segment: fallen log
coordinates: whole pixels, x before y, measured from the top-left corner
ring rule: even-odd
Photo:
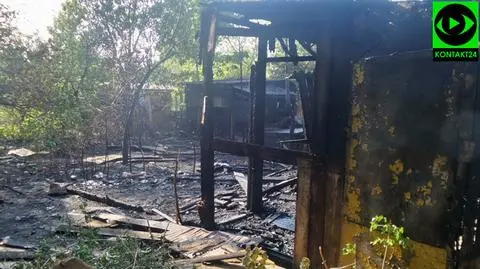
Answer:
[[[111,206],[139,212],[145,212],[145,210],[142,206],[132,205],[127,203],[113,198],[108,196],[109,195],[98,195],[91,193],[78,189],[68,186],[66,189],[68,193],[78,195],[89,200],[98,202],[106,204]]]
[[[281,182],[264,191],[263,194],[264,197],[268,196],[268,195],[279,191],[284,188],[288,186],[291,186],[296,183],[298,178],[296,176],[295,178],[289,179]]]

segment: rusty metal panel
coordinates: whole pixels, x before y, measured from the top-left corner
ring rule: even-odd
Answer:
[[[454,172],[458,138],[457,121],[458,111],[457,102],[459,89],[465,86],[461,78],[468,69],[468,64],[458,63],[437,63],[432,61],[430,51],[389,56],[369,58],[355,65],[352,96],[351,131],[349,141],[346,194],[347,204],[345,213],[348,220],[368,227],[370,219],[379,213],[390,218],[398,225],[404,226],[412,239],[432,245],[443,246],[447,243],[448,206],[453,188]]]

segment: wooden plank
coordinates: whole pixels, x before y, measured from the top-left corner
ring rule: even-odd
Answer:
[[[263,196],[265,197],[272,193],[277,192],[284,188],[288,186],[291,186],[297,182],[298,178],[296,177],[294,178],[288,179],[281,182],[271,187],[263,192]]]
[[[148,229],[149,227],[160,231],[164,231],[165,237],[168,241],[179,243],[196,238],[214,237],[222,239],[225,242],[245,243],[251,241],[250,238],[243,236],[239,236],[224,232],[210,231],[202,228],[179,225],[168,221],[158,221],[134,218],[126,216],[113,214],[99,214],[94,217],[99,219],[113,221],[119,223],[130,224],[128,225],[139,226]]]
[[[68,213],[67,216],[67,221],[69,225],[80,227],[95,228],[104,228],[113,227],[117,225],[115,222],[111,222],[107,223],[106,222],[93,219],[87,221],[86,216],[85,214],[77,213]]]
[[[152,209],[152,211],[156,214],[161,216],[167,220],[171,222],[177,223],[176,222],[172,217],[171,217],[165,213],[160,211],[161,210],[156,209]]]
[[[164,240],[164,233],[150,232],[137,231],[126,229],[102,228],[95,228],[97,234],[101,236],[116,237],[127,237],[139,239],[143,240],[158,241]],[[59,226],[56,230],[56,232],[61,232],[78,233],[79,229],[74,227],[64,226]]]
[[[275,148],[240,142],[221,139],[214,139],[213,144],[215,152],[216,151],[228,153],[239,156],[247,156],[252,155],[259,156],[261,159],[276,162],[288,164],[296,164],[298,158],[307,159],[312,157],[312,155],[306,152],[300,151],[288,150],[279,148]]]
[[[244,257],[246,253],[245,251],[240,251],[238,252],[220,255],[201,257],[190,259],[178,260],[174,261],[174,265],[188,264],[192,264],[199,263],[216,261],[229,259],[236,258]]]
[[[86,163],[93,163],[98,165],[102,165],[102,164],[120,161],[122,160],[122,155],[118,154],[110,154],[108,155],[104,155],[88,157],[83,160]],[[165,158],[161,156],[150,155],[146,155],[144,156],[133,156],[129,158],[130,163],[131,162],[141,162],[143,161],[148,162],[152,161],[161,162],[171,162],[176,160],[174,159],[169,158],[165,159]]]
[[[214,164],[213,136],[214,132],[214,119],[212,115],[213,111],[213,61],[215,52],[216,40],[216,15],[214,11],[209,8],[202,16],[202,20],[206,20],[205,33],[207,42],[203,57],[204,94],[204,110],[202,115],[201,128],[201,137],[200,141],[201,147],[201,201],[198,208],[202,226],[208,229],[214,229],[215,225],[214,216],[214,172],[213,168]]]
[[[218,225],[225,225],[233,223],[246,218],[250,216],[252,214],[238,214],[240,215],[233,216],[222,221],[219,221]]]

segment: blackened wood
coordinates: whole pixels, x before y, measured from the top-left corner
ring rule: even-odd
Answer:
[[[297,181],[298,180],[295,176],[295,178],[288,179],[281,182],[267,189],[263,192],[264,196],[268,196],[268,195],[279,191],[286,187],[294,185]]]
[[[214,164],[213,137],[214,123],[212,115],[213,105],[213,63],[215,50],[216,36],[216,18],[214,12],[210,10],[204,14],[210,17],[209,31],[205,34],[208,34],[206,49],[203,59],[203,71],[205,87],[204,88],[205,105],[203,119],[201,127],[201,202],[198,209],[202,226],[208,229],[215,229],[214,214]]]
[[[255,67],[255,76],[252,90],[253,94],[253,110],[251,111],[252,115],[251,142],[252,144],[263,145],[264,143],[265,115],[266,78],[267,39],[263,37],[260,37],[258,43],[258,58]],[[262,194],[263,160],[258,156],[250,155],[249,160],[248,187],[247,198],[247,205],[248,209],[257,214],[261,213],[263,209]]]
[[[341,252],[340,241],[342,214],[346,159],[346,147],[347,135],[346,131],[350,112],[349,98],[351,90],[352,72],[351,58],[349,53],[353,50],[350,47],[352,36],[352,2],[346,1],[335,8],[332,13],[339,21],[331,24],[331,42],[327,46],[331,47],[331,53],[327,62],[331,63],[331,72],[328,72],[329,76],[325,86],[328,91],[328,105],[326,117],[326,139],[322,142],[327,144],[323,147],[329,160],[326,166],[326,172],[323,176],[325,198],[324,203],[325,212],[324,233],[324,242],[322,246],[324,250],[325,258],[329,262],[330,266],[337,266]]]
[[[279,148],[274,148],[266,146],[262,146],[258,145],[220,139],[215,138],[213,144],[214,150],[220,152],[228,153],[239,156],[247,156],[252,155],[259,156],[261,159],[280,163],[289,164],[296,164],[298,158],[302,158],[307,159],[312,157],[308,152],[290,150]]]
[[[75,187],[68,186],[66,189],[68,193],[78,195],[86,199],[106,204],[115,207],[131,210],[139,212],[145,212],[145,209],[143,207],[126,203],[126,202],[121,201],[108,196],[109,195],[99,195],[78,189],[74,188]]]

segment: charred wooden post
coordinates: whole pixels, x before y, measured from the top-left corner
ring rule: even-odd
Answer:
[[[298,183],[296,209],[296,225],[294,251],[294,258],[295,268],[299,267],[302,258],[309,257],[312,263],[312,268],[321,268],[321,261],[319,256],[318,247],[323,245],[324,231],[323,226],[325,214],[325,208],[323,199],[325,196],[325,181],[322,180],[324,176],[319,162],[308,159],[298,159],[297,163],[298,169]]]
[[[323,247],[325,250],[324,254],[330,265],[337,266],[341,255],[341,231],[343,200],[345,180],[346,156],[346,152],[347,130],[350,112],[350,107],[349,103],[352,84],[351,44],[353,23],[352,20],[352,1],[345,1],[335,8],[333,13],[335,17],[332,30],[331,70],[327,86],[329,98],[327,111],[326,146],[325,148],[328,161],[326,168],[325,183],[326,190],[325,203],[326,212],[325,213],[324,235],[325,235]]]
[[[313,268],[321,268],[322,260],[317,247],[322,246],[326,259],[330,265],[337,265],[340,253],[340,241],[345,162],[346,158],[345,154],[346,128],[348,124],[348,99],[351,86],[351,69],[348,45],[349,36],[351,32],[351,21],[349,20],[351,4],[347,1],[342,4],[332,8],[331,17],[322,27],[318,45],[313,96],[315,102],[312,125],[311,149],[315,157],[326,157],[325,165],[321,167],[317,161],[310,163],[304,160],[299,161],[299,174],[297,206],[297,231],[295,243],[295,260],[297,264],[306,253],[311,260]],[[302,230],[307,228],[307,232]]]
[[[260,37],[258,42],[258,58],[255,67],[254,83],[251,84],[251,93],[253,93],[251,100],[253,107],[251,114],[250,143],[260,145],[264,144],[265,109],[266,83],[266,70],[267,48],[267,39],[264,37]],[[247,208],[254,213],[261,213],[263,209],[262,196],[263,160],[258,156],[249,156],[248,184],[247,199]]]
[[[215,14],[212,10],[208,10],[203,14],[202,29],[202,37],[206,41],[204,44],[204,52],[202,56],[203,61],[204,89],[204,105],[201,122],[201,202],[198,208],[202,226],[208,229],[215,229],[214,212],[214,155],[213,144],[214,122],[212,115],[213,105],[213,63],[215,51],[216,35],[216,18]]]

